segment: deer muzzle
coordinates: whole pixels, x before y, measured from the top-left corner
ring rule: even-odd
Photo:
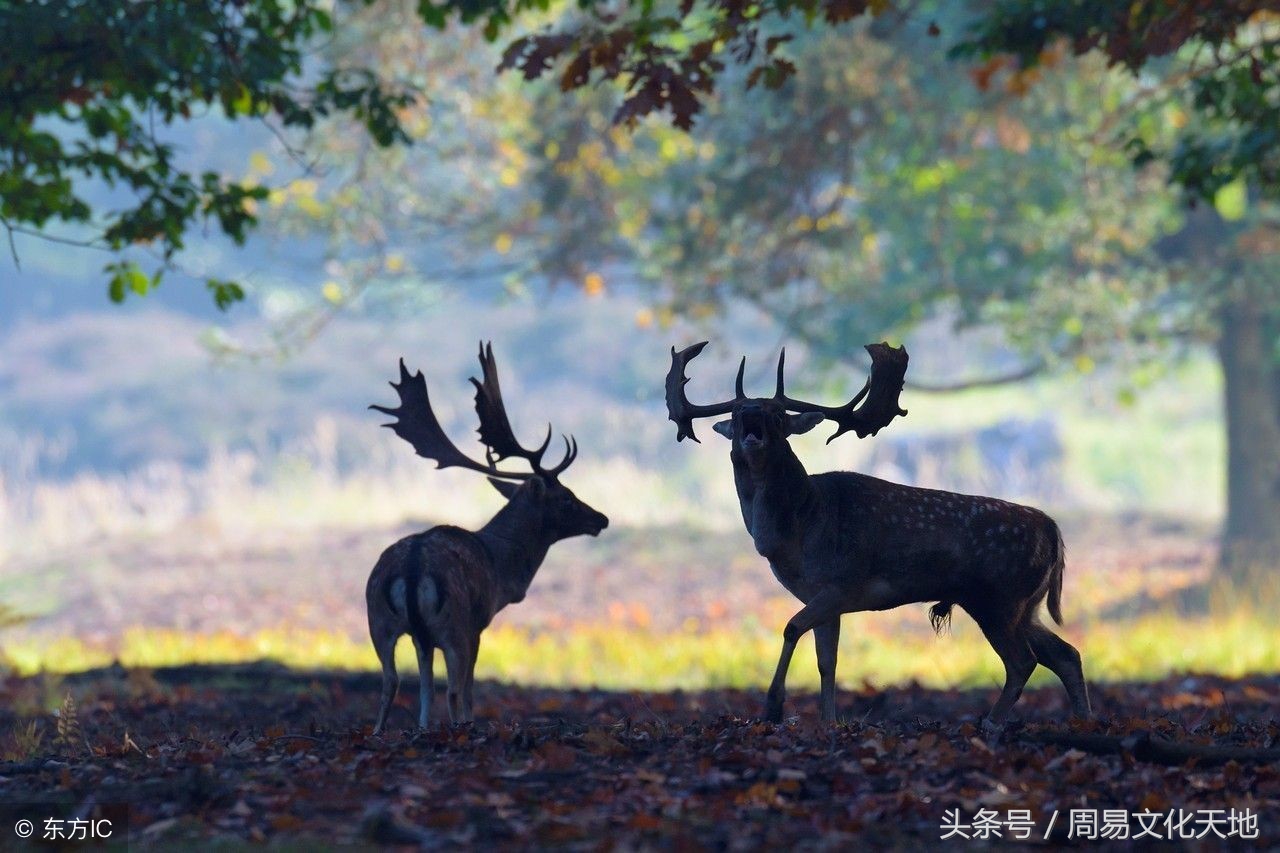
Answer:
[[[766,430],[766,416],[763,411],[755,410],[742,410],[739,415],[738,427],[741,431],[739,440],[744,450],[753,451],[762,448],[765,442]]]
[[[588,536],[596,537],[608,527],[609,523],[608,517],[601,513],[597,512],[588,524]]]

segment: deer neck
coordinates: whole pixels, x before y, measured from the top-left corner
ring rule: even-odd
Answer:
[[[788,444],[782,443],[772,448],[763,458],[752,464],[736,446],[731,453],[735,476],[735,482],[745,523],[754,540],[758,551],[771,560],[797,548],[804,529],[802,519],[811,509],[816,495],[805,468]]]
[[[547,533],[543,522],[544,514],[540,507],[508,502],[477,534],[491,556],[501,599],[496,609],[523,599],[536,573],[553,542]]]

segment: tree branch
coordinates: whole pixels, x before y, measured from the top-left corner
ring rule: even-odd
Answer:
[[[11,255],[16,268],[21,269],[20,259],[16,247],[13,227],[7,218],[0,216],[0,222],[5,228]]]
[[[1007,373],[947,382],[923,382],[916,380],[906,380],[904,388],[925,393],[947,393],[1012,384],[1026,380],[1041,374],[1048,370],[1049,364],[1043,357]]]
[[[79,240],[46,233],[42,231],[23,227],[4,220],[3,223],[8,232],[11,248],[13,243],[12,235],[16,233],[56,243],[82,248],[87,248],[107,252],[114,251],[108,246],[95,240]],[[15,261],[17,260],[15,249]]]

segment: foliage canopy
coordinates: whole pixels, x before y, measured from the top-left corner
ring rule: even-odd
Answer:
[[[223,234],[240,244],[256,221],[255,206],[268,190],[184,166],[174,145],[164,140],[164,128],[209,113],[268,122],[279,128],[309,128],[325,116],[340,113],[355,116],[380,146],[406,140],[394,111],[409,102],[411,93],[385,85],[370,70],[337,66],[308,68],[306,47],[333,27],[324,3],[281,0],[206,0],[190,3],[145,3],[78,0],[54,3],[6,2],[0,2],[0,91],[0,222],[11,232],[42,231],[54,220],[79,226],[71,242],[108,249],[115,259],[107,265],[110,298],[120,302],[127,292],[144,293],[158,284],[165,267],[183,246],[186,230],[199,220],[212,221]],[[96,211],[87,199],[86,182],[117,190],[121,208]],[[207,284],[217,305],[224,307],[244,295],[238,283],[211,278]],[[154,246],[160,265],[149,275],[124,252],[134,246]]]
[[[265,187],[185,166],[163,128],[211,111],[234,120],[265,121],[277,130],[309,129],[328,116],[353,116],[380,147],[410,141],[399,116],[422,92],[390,82],[386,66],[334,58],[335,13],[356,17],[371,4],[382,14],[400,7],[371,0],[215,0],[178,4],[80,0],[53,4],[0,1],[0,27],[7,35],[0,59],[0,164],[0,222],[11,232],[47,233],[50,222],[71,223],[75,236],[55,238],[108,249],[109,294],[116,300],[154,288],[195,222],[209,221],[238,244],[257,221],[257,204],[268,195]],[[1257,0],[1108,3],[1101,0],[1001,0],[963,18],[943,4],[856,0],[681,0],[677,3],[649,0],[619,7],[590,0],[555,9],[548,0],[419,0],[410,15],[438,30],[458,24],[492,41],[509,39],[498,67],[517,71],[526,81],[552,76],[563,93],[604,80],[614,84],[613,122],[633,126],[642,117],[665,110],[674,126],[688,131],[725,78],[739,91],[778,90],[806,68],[820,69],[825,55],[802,46],[828,30],[830,46],[853,37],[844,23],[866,18],[872,36],[888,36],[911,19],[953,57],[982,62],[974,78],[980,89],[1005,74],[1024,92],[1061,39],[1079,54],[1099,48],[1110,62],[1143,74],[1158,60],[1173,68],[1152,86],[1151,97],[1182,100],[1195,116],[1177,135],[1126,126],[1121,141],[1133,163],[1168,162],[1170,179],[1196,198],[1218,199],[1247,185],[1272,194],[1280,184],[1280,77],[1275,60],[1280,37],[1271,4]],[[113,211],[87,200],[85,181],[110,186],[128,200]],[[244,294],[234,281],[208,280],[215,302],[224,307]],[[142,246],[158,256],[155,272],[143,272],[129,248]],[[866,91],[883,84],[873,75],[844,83]],[[434,80],[418,81],[430,97],[444,94]]]

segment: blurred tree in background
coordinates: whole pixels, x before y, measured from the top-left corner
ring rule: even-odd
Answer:
[[[31,233],[75,245],[106,249],[114,259],[106,265],[109,297],[121,302],[128,292],[143,294],[157,286],[192,226],[208,221],[239,244],[256,221],[255,206],[267,190],[184,165],[164,129],[203,115],[263,121],[278,129],[311,127],[319,118],[340,112],[357,118],[379,146],[407,140],[394,114],[412,98],[407,92],[386,85],[370,70],[348,66],[304,67],[311,40],[333,29],[327,3],[274,0],[205,0],[189,3],[138,3],[125,0],[72,0],[50,3],[1,0],[0,11],[0,224],[7,230],[15,264],[20,262],[13,233]],[[220,308],[244,296],[239,283],[213,278],[205,282]],[[116,190],[111,209],[93,209],[85,189],[94,184]],[[145,273],[128,249],[155,246],[155,270]],[[51,222],[72,226],[61,236],[49,230]]]
[[[212,215],[226,233],[240,240],[265,199],[275,228],[326,237],[332,273],[319,312],[303,313],[291,333],[306,339],[331,311],[398,289],[369,285],[422,282],[568,280],[595,294],[620,277],[645,282],[656,303],[655,316],[712,316],[737,300],[760,305],[828,361],[857,357],[857,343],[937,317],[1001,327],[1027,361],[993,380],[1017,380],[1066,361],[1083,370],[1118,354],[1157,362],[1190,342],[1214,343],[1224,370],[1230,453],[1225,557],[1232,566],[1280,557],[1280,359],[1275,280],[1280,249],[1276,199],[1280,144],[1275,52],[1280,26],[1261,3],[1048,1],[959,4],[846,0],[713,0],[552,8],[545,0],[283,3],[204,2],[171,20],[152,3],[0,4],[5,32],[23,34],[5,47],[0,149],[9,159],[0,193],[4,223],[13,229],[92,218],[69,177],[76,170],[130,186],[142,201],[104,224],[102,239],[113,250],[157,240],[167,262],[192,219]],[[148,120],[181,121],[195,104],[216,104],[229,117],[273,116],[283,126],[314,128],[306,146],[326,170],[268,191],[261,163],[237,181],[176,170]],[[150,287],[140,270],[113,266],[112,296]],[[64,128],[83,130],[86,140],[67,146]],[[341,116],[357,117],[365,130],[352,134]],[[389,78],[423,94],[414,101]],[[496,64],[520,73],[492,78]]]
[[[1267,287],[1276,253],[1265,237],[1274,213],[1268,202],[1237,195],[1233,178],[1195,211],[1178,202],[1167,158],[1135,159],[1121,136],[1141,137],[1149,150],[1172,145],[1197,120],[1196,107],[1176,86],[1153,96],[1177,67],[1152,82],[1109,68],[1101,56],[1071,62],[1066,42],[1043,50],[1026,70],[1000,55],[979,64],[959,64],[939,49],[934,30],[965,31],[969,17],[939,15],[867,19],[836,30],[797,33],[784,47],[793,67],[778,87],[750,86],[750,69],[725,69],[726,84],[690,132],[649,121],[630,129],[610,125],[626,95],[604,86],[567,94],[555,83],[466,85],[483,77],[493,58],[468,30],[443,41],[385,15],[364,17],[342,49],[408,78],[454,80],[407,122],[425,129],[424,146],[346,156],[344,131],[317,135],[324,161],[335,165],[321,203],[278,204],[273,222],[326,233],[333,256],[353,265],[333,299],[358,298],[375,270],[386,270],[385,244],[428,245],[450,254],[443,278],[456,281],[501,274],[517,290],[525,280],[567,281],[593,293],[619,281],[641,281],[656,303],[652,317],[713,317],[745,299],[771,314],[828,363],[861,359],[858,343],[941,316],[963,325],[997,325],[1026,359],[1004,372],[959,384],[1018,380],[1065,363],[1085,372],[1100,360],[1120,358],[1134,367],[1135,388],[1151,377],[1150,368],[1196,343],[1218,344],[1227,374],[1233,505],[1226,551],[1254,560],[1269,550],[1270,526],[1249,522],[1279,507],[1266,493],[1268,464],[1238,465],[1238,456],[1280,447],[1264,429],[1239,430],[1239,420],[1267,416],[1265,397],[1239,391],[1237,336],[1223,335],[1225,313],[1242,286]],[[1255,293],[1254,310],[1263,313],[1276,301]],[[1263,498],[1242,504],[1238,495],[1249,490]],[[1270,358],[1260,337],[1251,352]]]
[[[1188,116],[1172,133],[1155,133],[1135,117],[1117,129],[1115,138],[1139,168],[1153,162],[1165,164],[1170,181],[1193,203],[1203,202],[1186,227],[1161,243],[1161,255],[1170,262],[1202,270],[1196,301],[1211,327],[1225,378],[1228,446],[1228,505],[1223,558],[1229,567],[1274,566],[1280,562],[1280,335],[1280,113],[1280,13],[1272,3],[1242,1],[1113,4],[1086,0],[1041,0],[1035,3],[997,2],[986,9],[956,53],[982,56],[1023,79],[1037,75],[1049,45],[1065,43],[1077,54],[1099,53],[1143,82],[1142,99],[1149,105],[1184,110]]]

